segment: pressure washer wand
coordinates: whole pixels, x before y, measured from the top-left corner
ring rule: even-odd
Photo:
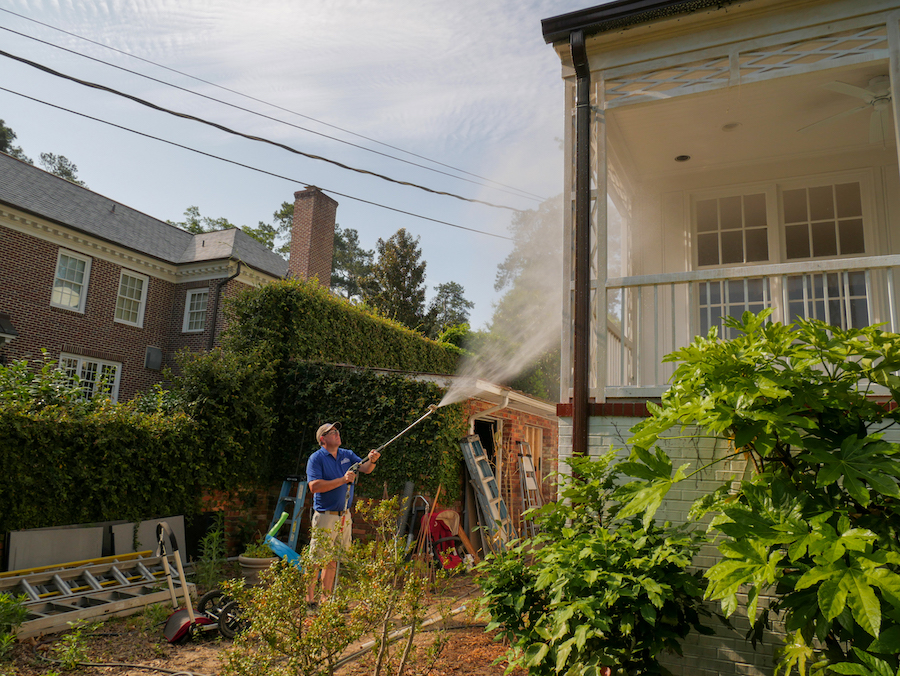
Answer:
[[[427,417],[437,410],[438,406],[434,404],[428,405],[428,412],[422,416],[397,435],[379,447],[373,450],[380,453],[386,447],[401,437]]]

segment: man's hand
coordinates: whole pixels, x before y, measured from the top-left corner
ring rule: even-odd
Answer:
[[[382,455],[376,450],[371,450],[368,455],[367,458],[370,463],[374,465]]]
[[[344,477],[345,483],[349,484],[355,482],[357,474],[356,471],[358,466],[354,465],[345,473]]]

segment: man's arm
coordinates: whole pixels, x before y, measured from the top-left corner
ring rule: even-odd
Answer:
[[[370,474],[375,469],[375,465],[381,454],[377,451],[371,450],[360,466],[360,471],[366,474]]]
[[[344,475],[333,480],[319,479],[315,479],[308,482],[309,490],[313,493],[321,493],[330,491],[340,487],[353,481],[353,472],[348,470]]]

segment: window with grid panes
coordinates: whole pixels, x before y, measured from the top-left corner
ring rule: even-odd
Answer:
[[[205,327],[208,299],[208,289],[194,289],[187,291],[183,324],[183,332],[202,332]]]
[[[843,257],[866,254],[861,189],[858,182],[843,183],[786,190],[782,191],[782,210],[785,234],[785,259],[790,260]],[[869,322],[869,315],[864,272],[834,272],[790,276],[787,281],[788,305],[788,322],[800,318],[815,318],[843,328],[867,326]]]
[[[115,316],[116,321],[140,327],[143,323],[144,309],[147,283],[148,277],[124,270],[121,274],[116,301]]]
[[[101,392],[107,392],[113,401],[117,400],[121,369],[120,363],[63,353],[60,357],[60,367],[68,376],[72,385],[76,382],[76,376],[86,398],[91,399]]]
[[[785,189],[781,191],[780,224],[784,231],[783,250],[779,242],[780,257],[776,260],[791,261],[852,256],[866,254],[861,183],[851,181],[824,185]],[[748,195],[730,196],[696,201],[695,218],[697,267],[727,266],[769,261],[769,242],[766,195],[763,191],[748,191]],[[786,284],[788,303],[786,321],[794,321],[799,317],[820,319],[836,326],[866,326],[870,320],[865,285],[865,273],[860,272],[822,274],[812,273],[787,277]],[[762,278],[698,282],[699,318],[700,333],[705,334],[711,326],[720,326],[724,316],[740,317],[744,311],[758,312],[772,304],[770,282]]]
[[[84,313],[91,263],[91,259],[68,251],[59,250],[51,297],[51,305]]]

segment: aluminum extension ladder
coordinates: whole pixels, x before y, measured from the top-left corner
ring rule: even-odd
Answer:
[[[16,597],[25,596],[24,605],[28,615],[16,634],[21,639],[62,630],[78,620],[128,615],[140,611],[145,605],[170,602],[170,594],[165,585],[165,573],[162,556],[145,556],[148,552],[107,557],[85,562],[77,562],[20,571],[11,571],[0,575],[0,593]],[[176,577],[172,581],[177,587],[181,583]],[[193,591],[194,585],[188,583],[189,591]]]
[[[299,538],[299,534],[302,512],[308,490],[308,483],[305,476],[297,475],[292,475],[285,478],[278,498],[269,530],[273,529],[283,511],[288,512],[289,517],[286,523],[290,525],[289,537],[286,544],[296,553]]]
[[[482,526],[486,529],[490,537],[484,539],[493,551],[504,550],[507,543],[517,537],[512,521],[501,495],[488,459],[478,435],[470,435],[461,440],[460,444],[473,484],[481,517]]]
[[[520,451],[518,455],[519,466],[520,486],[523,502],[523,510],[540,508],[543,504],[539,485],[537,480],[529,442],[519,441]],[[539,530],[533,520],[523,518],[523,529],[533,538]]]

